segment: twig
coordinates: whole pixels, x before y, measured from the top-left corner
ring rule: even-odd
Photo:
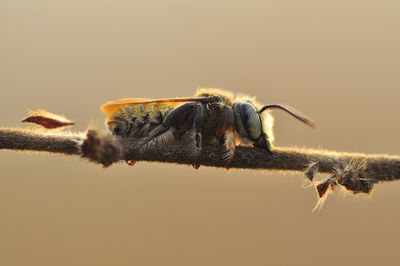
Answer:
[[[28,130],[16,128],[1,128],[0,133],[0,149],[62,153],[68,155],[79,155],[88,159],[106,166],[121,160],[130,161],[145,161],[210,166],[214,167],[248,169],[262,169],[303,172],[311,165],[313,170],[306,174],[312,181],[317,167],[321,173],[335,173],[335,179],[330,178],[328,185],[322,186],[324,190],[329,185],[338,184],[355,193],[363,192],[369,193],[375,183],[400,179],[400,156],[378,155],[370,155],[359,153],[347,153],[322,150],[275,147],[273,155],[251,147],[237,147],[233,160],[227,165],[222,158],[223,149],[218,147],[205,147],[198,159],[190,157],[190,151],[183,144],[179,142],[147,147],[143,152],[133,154],[132,149],[136,140],[121,139],[107,134],[101,134],[95,130],[91,130],[86,133],[73,134],[62,131],[55,133],[50,133],[34,130]],[[362,162],[365,167],[361,169],[356,162]],[[319,167],[311,164],[317,162]]]
[[[81,144],[85,138],[85,134],[75,134],[63,132],[53,132],[37,130],[29,130],[18,128],[0,128],[0,149],[20,150],[27,151],[36,151],[56,153],[62,153],[68,155],[77,155],[81,154],[81,150],[79,144]]]
[[[366,160],[370,173],[374,175],[381,181],[400,179],[400,156],[378,155],[369,155],[361,153],[349,153],[321,150],[298,148],[290,148],[276,147],[272,156],[260,150],[250,147],[237,147],[234,158],[229,165],[230,168],[255,169],[264,169],[298,171],[304,172],[311,162],[319,162],[319,172],[331,173],[332,169],[340,165],[346,164],[355,159],[361,159]],[[0,149],[35,151],[58,153],[62,153],[68,155],[82,155],[82,145],[87,138],[85,133],[72,134],[64,132],[50,133],[34,130],[29,130],[17,128],[0,128]],[[173,143],[157,146],[149,146],[146,151],[135,155],[131,154],[129,148],[134,145],[135,140],[121,140],[115,139],[115,143],[108,145],[118,145],[118,141],[124,150],[121,160],[130,160],[159,162],[183,164],[193,164],[197,162],[190,158],[181,143]],[[219,148],[215,147],[205,147],[198,160],[202,164],[200,165],[226,168],[226,164],[222,159],[220,155],[223,151]],[[98,134],[96,131],[89,131],[89,135]],[[100,140],[105,136],[97,136]]]

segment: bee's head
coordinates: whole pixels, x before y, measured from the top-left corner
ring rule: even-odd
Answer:
[[[269,140],[268,142],[268,137],[264,131],[263,133],[262,120],[260,114],[256,108],[251,102],[243,101],[238,101],[233,104],[232,108],[234,112],[235,120],[235,127],[241,138],[243,140],[246,142],[251,143],[256,147],[263,149],[270,153],[271,153],[271,148]]]
[[[296,118],[310,126],[314,128],[314,123],[309,119],[298,112],[293,111],[281,105],[277,104],[266,105],[259,110],[249,101],[238,101],[233,104],[232,108],[234,112],[235,120],[235,126],[237,131],[242,139],[246,142],[252,143],[254,147],[257,147],[265,150],[271,154],[271,145],[268,139],[268,135],[263,130],[263,121],[261,117],[261,113],[268,109],[273,108],[278,108],[287,112]]]

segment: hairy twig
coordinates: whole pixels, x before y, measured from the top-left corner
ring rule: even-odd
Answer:
[[[370,155],[359,153],[346,153],[323,150],[276,147],[272,155],[252,147],[237,147],[233,160],[227,165],[222,156],[223,151],[222,147],[205,147],[202,153],[196,158],[192,157],[189,149],[181,142],[168,143],[164,145],[151,145],[138,153],[133,153],[132,148],[138,140],[118,138],[109,134],[103,134],[96,130],[90,130],[85,133],[51,132],[13,128],[1,128],[0,133],[0,149],[62,153],[68,155],[78,155],[107,167],[116,161],[126,161],[132,163],[136,161],[145,161],[207,166],[227,168],[254,169],[306,172],[307,177],[313,182],[317,171],[334,175],[320,183],[315,184],[320,197],[322,198],[330,188],[340,185],[355,193],[369,193],[375,183],[400,179],[400,156],[378,155]]]
[[[37,130],[29,130],[18,128],[0,128],[0,149],[20,150],[31,151],[36,151],[56,153],[62,153],[68,155],[77,155],[81,154],[81,150],[80,145],[83,141],[85,136],[84,134],[75,134],[63,132],[53,132]]]
[[[117,154],[113,161],[124,160],[146,161],[185,164],[194,164],[198,162],[202,165],[227,168],[226,162],[221,158],[222,149],[217,147],[205,147],[198,160],[188,157],[188,152],[180,142],[171,143],[163,145],[147,147],[145,151],[134,155],[130,149],[134,144],[136,140],[119,139],[108,135],[101,135],[93,129],[87,133],[68,133],[64,132],[50,133],[40,131],[15,128],[0,128],[0,149],[38,151],[56,153],[61,153],[69,155],[85,155],[82,149],[88,142],[90,138],[97,139],[100,146],[114,145],[118,149],[122,149],[121,154]],[[313,162],[319,162],[319,172],[331,173],[335,167],[348,164],[354,160],[365,160],[368,165],[368,177],[372,176],[379,181],[384,181],[400,179],[400,156],[378,155],[370,155],[359,153],[349,153],[311,149],[275,147],[273,155],[252,147],[237,147],[234,158],[229,165],[229,168],[285,170],[292,171],[304,171]],[[101,143],[108,139],[108,143]]]

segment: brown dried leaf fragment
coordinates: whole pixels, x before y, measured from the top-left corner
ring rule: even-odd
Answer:
[[[67,126],[71,126],[75,123],[65,118],[64,116],[52,113],[45,110],[38,110],[36,111],[29,111],[29,116],[21,121],[22,122],[27,122],[32,123],[43,126],[44,128],[49,129],[53,129]]]
[[[319,162],[312,162],[308,167],[305,172],[306,177],[312,182],[315,176],[319,169]]]
[[[335,175],[331,177],[322,182],[316,186],[316,187],[319,197],[320,198],[324,197],[328,190],[329,189],[333,190],[337,185],[337,181],[336,180],[337,176]]]

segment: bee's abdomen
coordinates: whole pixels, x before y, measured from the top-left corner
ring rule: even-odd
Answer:
[[[117,112],[115,114],[107,123],[110,130],[113,134],[123,137],[129,137],[140,138],[147,135],[150,131],[159,125],[163,123],[163,120],[172,108],[147,108],[149,106],[135,105],[133,106],[126,106],[122,108]]]

